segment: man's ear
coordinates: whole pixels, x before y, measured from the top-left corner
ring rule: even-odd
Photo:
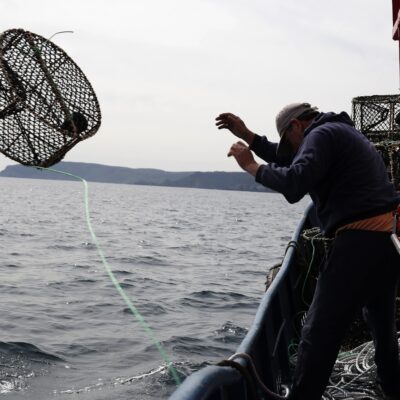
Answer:
[[[293,119],[291,123],[293,127],[297,130],[300,128],[302,128],[302,124],[300,120],[296,119]]]

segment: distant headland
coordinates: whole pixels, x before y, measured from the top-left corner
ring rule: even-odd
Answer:
[[[124,184],[179,187],[210,189],[265,192],[270,192],[272,191],[259,184],[248,174],[244,172],[222,172],[218,171],[212,172],[170,172],[158,169],[153,169],[133,168],[110,166],[91,163],[69,162],[59,162],[54,168],[64,172],[76,175],[81,177],[88,181],[95,182]],[[44,172],[42,170],[20,165],[10,165],[0,172],[0,177],[5,177],[35,179],[73,180],[74,178],[49,171]]]

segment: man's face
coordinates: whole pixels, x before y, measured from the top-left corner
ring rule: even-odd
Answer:
[[[301,121],[296,119],[295,119],[293,120],[292,120],[288,129],[286,132],[285,137],[286,141],[290,144],[294,155],[296,153],[302,142],[304,137],[304,130],[305,130]]]

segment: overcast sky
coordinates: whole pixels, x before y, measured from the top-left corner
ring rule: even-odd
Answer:
[[[276,141],[278,137],[274,123],[276,113],[286,104],[295,101],[308,101],[326,111],[351,111],[351,101],[354,96],[377,94],[396,94],[399,90],[398,43],[391,40],[392,17],[391,0],[114,0],[0,0],[1,10],[0,31],[18,27],[48,37],[59,31],[71,30],[75,33],[57,35],[52,40],[73,58],[90,80],[98,96],[103,116],[102,126],[96,135],[79,144],[66,155],[65,160],[141,168],[157,168],[173,171],[235,171],[239,169],[234,160],[225,155],[235,139],[225,131],[215,129],[214,120],[219,113],[229,111],[242,117],[250,129]],[[0,168],[13,163],[0,153]]]

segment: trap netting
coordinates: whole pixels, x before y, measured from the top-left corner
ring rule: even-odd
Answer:
[[[400,95],[375,95],[373,96],[367,96],[357,97],[353,99],[353,120],[357,129],[363,133],[375,146],[382,156],[388,171],[389,177],[394,184],[397,190],[400,190]]]
[[[84,74],[69,56],[60,48],[50,41],[36,34],[20,29],[11,29],[0,34],[0,152],[14,160],[26,165],[47,167],[60,161],[68,151],[79,142],[95,134],[100,127],[101,113],[94,90]]]

